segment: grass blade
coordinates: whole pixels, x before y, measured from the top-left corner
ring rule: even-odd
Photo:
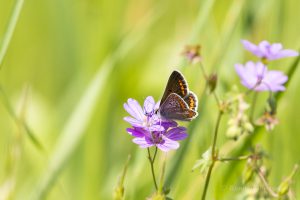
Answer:
[[[45,149],[41,142],[39,140],[35,135],[28,125],[24,120],[19,119],[19,118],[15,112],[6,94],[1,86],[0,87],[0,94],[2,98],[1,99],[5,107],[9,114],[18,126],[23,127],[28,136],[30,140],[39,150],[44,151],[45,151]]]
[[[12,13],[10,20],[8,24],[7,29],[4,35],[0,51],[0,68],[1,70],[2,63],[5,56],[10,42],[14,32],[15,28],[16,25],[21,11],[23,6],[24,0],[16,0],[16,1],[13,12]]]

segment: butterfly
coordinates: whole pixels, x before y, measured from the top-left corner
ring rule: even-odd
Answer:
[[[198,102],[197,96],[191,91],[189,91],[187,82],[182,74],[178,71],[173,71],[170,76],[163,95],[160,104],[158,111],[161,116],[166,119],[169,119],[185,121],[190,121],[196,118],[198,114],[197,110]]]

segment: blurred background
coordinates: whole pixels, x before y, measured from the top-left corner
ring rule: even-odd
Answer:
[[[170,196],[176,199],[199,199],[203,191],[204,176],[197,171],[191,171],[194,164],[209,147],[211,143],[213,127],[217,116],[217,107],[212,96],[203,93],[205,85],[199,66],[189,64],[181,55],[184,46],[190,44],[202,44],[201,54],[207,72],[217,72],[219,77],[217,92],[222,99],[235,83],[243,91],[233,67],[235,63],[241,63],[256,58],[244,50],[239,40],[244,39],[257,43],[265,39],[271,42],[281,42],[286,48],[298,50],[300,46],[299,28],[300,24],[300,1],[294,0],[188,0],[184,1],[176,0],[153,1],[149,0],[49,0],[45,1],[23,0],[0,0],[0,45],[4,45],[4,39],[16,4],[20,5],[20,13],[8,47],[1,65],[0,78],[1,95],[0,110],[0,199],[112,199],[113,191],[129,154],[131,157],[125,182],[126,199],[144,199],[153,193],[154,189],[146,152],[131,142],[132,137],[126,133],[126,128],[131,126],[122,119],[128,115],[123,108],[123,103],[132,97],[142,103],[147,96],[153,96],[156,100],[160,99],[170,73],[175,69],[180,69],[187,79],[190,87],[199,97],[199,117],[191,123],[182,123],[188,127],[189,139],[182,142],[179,150],[167,154],[167,181],[171,188]],[[300,161],[299,134],[300,71],[296,70],[287,89],[278,103],[278,117],[281,123],[270,133],[259,131],[253,142],[261,144],[268,153],[269,158],[266,164],[271,170],[269,177],[270,184],[275,187],[290,173],[294,164]],[[241,186],[241,176],[245,162],[217,165],[213,174],[208,193],[208,199],[241,199],[240,194],[246,191],[230,189],[234,186]],[[242,149],[239,154],[246,154],[249,147],[242,141],[230,141],[225,137],[226,119],[222,123],[218,145],[225,152],[231,152],[231,149]],[[295,58],[289,58],[271,63],[271,68],[288,71]],[[165,156],[160,151],[156,165],[158,171]],[[297,180],[292,186],[300,198],[300,184]],[[264,94],[258,97],[263,106],[266,98]],[[257,117],[263,109],[257,109]]]

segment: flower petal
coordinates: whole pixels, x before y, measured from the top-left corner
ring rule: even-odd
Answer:
[[[242,40],[242,43],[245,49],[257,56],[260,57],[264,56],[263,55],[259,49],[258,46],[246,40]]]
[[[259,62],[258,62],[254,64],[255,65],[251,67],[253,67],[255,71],[255,75],[256,79],[262,79],[264,78],[266,73],[267,73],[267,69],[265,65],[263,63]]]
[[[272,60],[279,59],[287,57],[292,57],[299,56],[299,53],[297,51],[286,49],[287,50],[282,50],[277,53],[272,59],[269,60]]]
[[[270,53],[274,55],[275,55],[281,51],[283,47],[282,48],[282,44],[278,43],[275,43],[271,45],[270,49]]]
[[[253,74],[253,69],[246,69],[248,68],[242,67],[244,66],[240,64],[236,64],[235,67],[236,71],[238,74],[241,80],[241,83],[246,87],[249,89],[253,88],[257,81],[257,79]],[[248,65],[251,68],[250,65],[252,64],[248,63],[247,67]]]
[[[138,127],[143,127],[143,122],[140,121],[131,117],[124,117],[123,119],[129,123],[133,126]]]
[[[184,127],[177,127],[175,128],[174,128],[168,131],[167,132],[165,135],[168,139],[174,140],[176,141],[185,139],[188,135],[186,132],[186,128]]]
[[[260,57],[264,57],[268,58],[269,52],[269,50],[271,46],[269,42],[265,40],[261,42],[260,42],[258,46],[259,51],[258,52],[257,56]]]
[[[140,128],[135,127],[133,128],[127,128],[126,131],[131,135],[135,137],[144,137],[145,136],[144,131],[144,130]]]
[[[168,138],[164,138],[164,142],[160,144],[156,144],[157,147],[161,150],[165,152],[169,151],[170,150],[179,148],[180,145],[179,144],[177,141],[169,140]]]
[[[145,116],[143,111],[139,103],[135,100],[130,98],[131,99],[128,99],[127,103],[128,104],[124,103],[124,107],[125,109],[130,115],[138,120],[143,121]]]
[[[273,85],[271,88],[271,90],[272,92],[285,91],[286,87],[285,89],[285,86],[281,85]]]
[[[243,45],[245,49],[251,52],[255,55],[260,58],[264,58],[268,60],[274,60],[282,58],[295,56],[299,56],[299,52],[292,50],[289,49],[283,50],[283,47],[281,43],[275,43],[271,44],[267,41],[265,40],[256,45],[246,40],[242,40]]]
[[[264,79],[264,81],[265,81],[269,83],[283,84],[284,83],[288,80],[288,77],[281,72],[282,71],[273,70],[271,71],[269,71]]]
[[[161,124],[165,129],[166,130],[172,127],[177,127],[178,124],[176,124],[178,123],[172,120],[163,120],[165,121],[161,121]]]
[[[152,113],[154,111],[155,103],[154,98],[152,96],[148,96],[145,100],[144,103],[144,107],[145,113]]]
[[[157,132],[162,131],[163,131],[166,129],[161,125],[153,125],[149,127],[147,127],[147,130],[152,131],[159,131]]]
[[[149,143],[144,139],[146,138],[134,138],[132,141],[136,144],[137,144],[142,148],[147,148],[155,145],[153,143]]]

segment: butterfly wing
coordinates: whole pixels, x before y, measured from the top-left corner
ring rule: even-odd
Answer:
[[[179,95],[175,93],[171,93],[166,99],[162,105],[161,104],[160,109],[159,111],[161,116],[167,119],[171,119],[185,121],[190,121],[195,118],[198,114],[197,112],[189,108],[188,104],[184,101],[184,99],[179,96]]]
[[[192,92],[190,91],[188,95],[185,97],[184,96],[184,100],[187,104],[189,108],[190,109],[194,111],[197,111],[198,104],[198,100],[196,95]]]
[[[189,93],[188,90],[188,85],[184,77],[181,73],[177,71],[173,71],[169,78],[168,82],[165,89],[163,96],[160,103],[160,106],[164,103],[167,98],[171,93],[175,93],[181,97],[184,98]]]

